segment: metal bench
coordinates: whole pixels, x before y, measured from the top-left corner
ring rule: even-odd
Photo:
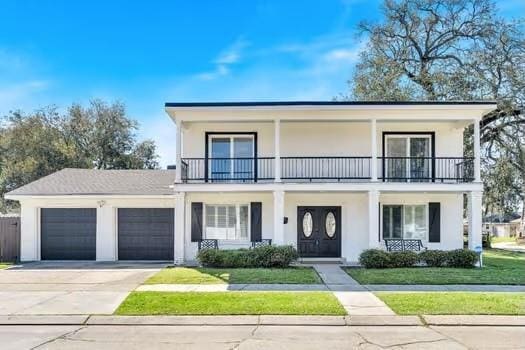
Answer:
[[[218,240],[216,239],[202,239],[198,241],[198,250],[207,249],[218,249]]]
[[[262,239],[259,241],[252,241],[252,248],[254,248],[266,246],[271,246],[272,242],[272,239]]]
[[[421,239],[400,239],[394,238],[396,239],[384,239],[387,251],[391,252],[398,251],[420,251],[428,249],[423,246]]]

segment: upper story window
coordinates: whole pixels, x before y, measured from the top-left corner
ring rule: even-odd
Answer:
[[[386,159],[384,164],[386,177],[397,181],[401,180],[416,181],[426,179],[431,179],[432,175],[432,134],[417,134],[386,134],[384,141],[385,142],[384,149]]]
[[[237,134],[233,135],[223,134],[214,134],[209,136],[208,143],[209,178],[216,181],[227,180],[235,180],[252,179],[254,175],[255,139],[253,134]]]

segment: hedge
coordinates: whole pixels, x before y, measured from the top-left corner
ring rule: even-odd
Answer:
[[[204,249],[198,252],[197,258],[202,265],[206,267],[231,268],[251,268],[264,267],[268,268],[275,267],[287,267],[298,258],[297,250],[291,246],[263,246],[252,249],[223,250],[215,249]]]
[[[359,257],[359,261],[362,266],[366,268],[387,268],[412,267],[422,263],[429,267],[442,267],[442,266],[458,268],[469,268],[474,267],[478,260],[477,253],[467,249],[459,249],[450,251],[432,250],[424,251],[419,254],[411,251],[395,252],[389,252],[379,249],[369,249],[362,252]]]

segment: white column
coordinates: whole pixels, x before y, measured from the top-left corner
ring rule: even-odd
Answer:
[[[114,261],[118,259],[117,245],[117,235],[115,222],[116,210],[113,206],[109,205],[103,200],[98,201],[96,230],[96,261]]]
[[[370,138],[371,140],[371,180],[373,181],[377,181],[377,172],[378,168],[377,155],[377,125],[375,117],[374,119],[371,119],[371,128],[370,126],[371,132]]]
[[[477,246],[481,247],[482,243],[482,191],[472,191],[467,193],[468,206],[467,204],[468,228],[468,249],[474,250]]]
[[[379,236],[379,191],[375,190],[369,190],[368,193],[368,216],[369,238],[369,248],[376,248],[380,247]]]
[[[182,181],[182,121],[176,119],[176,166],[175,183],[181,183]]]
[[[175,192],[175,201],[174,234],[174,264],[183,264],[185,259],[185,192]]]
[[[285,243],[284,240],[284,191],[280,190],[273,191],[274,203],[274,230],[273,243],[276,245],[282,245]]]
[[[31,261],[40,260],[40,247],[39,243],[40,239],[39,228],[39,208],[32,203],[23,201],[21,202],[20,239],[20,261]]]
[[[481,182],[481,178],[480,157],[480,129],[479,120],[475,119],[474,122],[474,132],[473,136],[474,138],[473,142],[474,154],[474,174],[475,182]]]
[[[281,182],[281,170],[280,149],[280,119],[275,119],[274,124],[274,146],[275,168],[275,182]]]

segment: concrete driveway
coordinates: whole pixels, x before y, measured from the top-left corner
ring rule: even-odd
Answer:
[[[147,263],[142,264],[128,263],[65,262],[39,262],[16,266],[6,270],[0,270],[0,315],[39,315],[60,314],[64,315],[81,314],[112,314],[128,294],[150,276],[167,264]]]

